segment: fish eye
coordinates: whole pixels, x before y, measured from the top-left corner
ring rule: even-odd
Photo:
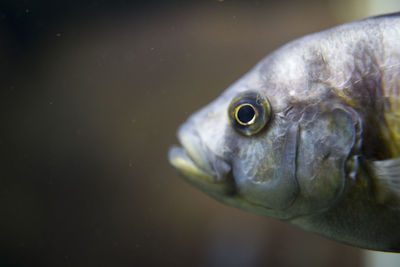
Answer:
[[[267,99],[254,92],[247,92],[236,97],[231,103],[229,107],[229,116],[231,124],[235,130],[242,134],[249,136],[257,133],[262,130],[268,121],[270,117],[271,113],[270,105]]]
[[[257,117],[258,117],[257,111],[255,107],[249,103],[244,103],[246,104],[242,104],[235,108],[234,115],[235,113],[235,118],[238,123],[242,125],[250,125],[254,123],[256,118]]]

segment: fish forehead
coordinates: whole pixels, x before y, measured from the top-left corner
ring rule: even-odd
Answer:
[[[257,72],[262,82],[258,82],[269,97],[273,98],[275,110],[280,110],[285,108],[286,103],[285,99],[291,99],[291,102],[300,101],[311,101],[329,92],[341,96],[353,97],[351,94],[360,94],[364,92],[344,92],[354,88],[354,84],[367,76],[371,76],[371,80],[387,67],[392,68],[398,60],[399,47],[400,19],[392,20],[371,18],[366,20],[347,24],[335,27],[329,30],[309,35],[290,42],[263,59],[253,70]],[[387,54],[394,54],[395,59]]]
[[[230,102],[238,95],[247,91],[254,91],[265,97],[270,101],[273,112],[277,114],[285,112],[293,104],[307,104],[323,101],[333,95],[342,98],[343,102],[354,106],[364,104],[357,102],[353,99],[362,99],[369,94],[368,90],[376,89],[356,85],[362,80],[368,78],[373,82],[377,80],[377,75],[396,76],[396,77],[385,81],[396,79],[396,82],[385,82],[380,89],[383,96],[387,96],[392,104],[385,114],[396,114],[387,116],[394,128],[400,128],[400,122],[396,119],[400,113],[400,99],[397,94],[399,62],[400,18],[390,19],[382,17],[367,19],[338,26],[322,32],[311,34],[288,43],[275,51],[263,59],[246,74],[227,89],[214,101],[192,116],[197,118],[197,125],[203,129],[200,133],[215,149],[223,143],[223,133],[230,129],[227,113]],[[395,56],[386,56],[393,53]]]
[[[263,59],[245,75],[229,87],[217,98],[199,111],[192,115],[192,120],[196,126],[202,139],[207,141],[211,149],[220,156],[229,150],[224,139],[226,131],[232,130],[227,117],[227,111],[230,103],[238,95],[247,91],[254,91],[265,97],[270,101],[274,114],[284,113],[293,104],[297,105],[301,103],[305,105],[322,101],[331,95],[338,96],[349,103],[361,95],[366,94],[365,88],[354,88],[354,84],[370,74],[371,79],[381,71],[380,66],[386,63],[382,58],[383,50],[387,52],[387,48],[398,49],[391,39],[389,43],[384,43],[385,36],[394,30],[393,26],[398,27],[398,23],[386,22],[372,18],[366,20],[335,27],[329,30],[309,35],[290,42],[272,53]]]

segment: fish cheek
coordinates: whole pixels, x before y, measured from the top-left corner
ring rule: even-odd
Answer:
[[[343,106],[337,106],[321,112],[321,108],[317,107],[310,108],[306,113],[313,113],[312,120],[306,120],[300,121],[301,129],[297,160],[297,168],[296,175],[300,190],[300,194],[291,208],[294,215],[300,215],[322,211],[332,206],[341,196],[346,182],[346,163],[350,156],[357,140],[357,114],[350,108]],[[311,117],[306,114],[303,118]]]
[[[289,207],[294,201],[298,193],[298,187],[295,175],[296,169],[296,153],[299,129],[297,124],[272,125],[267,133],[259,139],[255,138],[249,142],[238,156],[233,165],[233,170],[239,194],[247,201],[252,204],[272,210],[279,211]],[[266,215],[273,215],[268,213]]]

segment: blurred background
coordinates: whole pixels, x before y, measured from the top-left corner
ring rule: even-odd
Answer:
[[[103,0],[61,1],[2,0],[0,6],[0,265],[31,266],[259,266],[291,267],[300,266],[370,266],[363,250],[332,242],[284,223],[222,205],[186,183],[168,164],[167,153],[169,145],[176,143],[175,131],[188,115],[213,99],[272,50],[297,37],[365,16],[400,10],[399,1],[338,1],[296,0],[243,1],[225,0],[193,1],[140,1]]]

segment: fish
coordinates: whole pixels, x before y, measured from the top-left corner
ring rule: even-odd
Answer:
[[[291,41],[269,54],[207,105],[192,114],[177,130],[179,145],[170,146],[168,158],[173,167],[191,184],[222,203],[255,213],[288,222],[305,230],[338,242],[365,249],[400,253],[400,12],[350,22],[319,32],[310,34]]]

